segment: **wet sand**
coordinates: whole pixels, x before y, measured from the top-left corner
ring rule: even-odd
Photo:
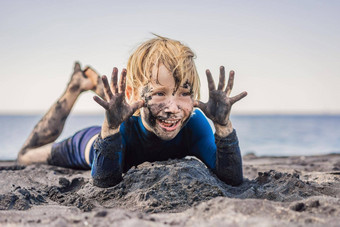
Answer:
[[[301,226],[305,225],[322,226],[339,226],[340,220],[340,153],[320,156],[274,157],[257,157],[253,155],[243,156],[244,182],[240,187],[232,187],[223,183],[200,162],[192,158],[162,162],[144,163],[130,170],[125,174],[121,183],[111,188],[104,189],[93,186],[91,181],[90,171],[82,171],[44,165],[34,165],[26,167],[16,166],[14,162],[0,162],[0,225],[51,226],[109,226],[219,226]]]

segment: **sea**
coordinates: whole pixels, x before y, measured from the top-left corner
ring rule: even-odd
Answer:
[[[232,115],[231,119],[234,127],[238,135],[242,155],[252,153],[258,156],[276,156],[319,155],[333,153],[340,153],[340,115]],[[17,156],[18,152],[35,125],[42,117],[42,115],[0,115],[0,160],[14,160]],[[97,125],[101,125],[104,119],[104,115],[83,115],[71,114],[67,120],[63,132],[57,141],[60,141],[70,136],[77,131],[89,126]]]

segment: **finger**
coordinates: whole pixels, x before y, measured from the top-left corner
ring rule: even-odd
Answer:
[[[194,107],[199,107],[197,108],[201,109],[204,113],[206,109],[206,103],[204,103],[200,101],[196,100],[195,102],[194,100]]]
[[[118,88],[117,84],[118,80],[118,70],[115,66],[113,69],[113,71],[111,77],[111,84],[112,90],[115,94],[118,93]]]
[[[142,100],[141,100],[134,102],[131,106],[131,107],[133,111],[133,113],[137,110],[144,106],[144,101]]]
[[[105,99],[105,95],[104,88],[101,86],[97,86],[96,91],[95,91],[97,95],[98,95],[103,99]],[[100,78],[97,79],[100,80]]]
[[[209,91],[217,90],[216,89],[215,84],[212,76],[210,71],[208,70],[206,70],[206,72],[208,84]]]
[[[223,66],[221,66],[220,69],[220,75],[219,79],[218,90],[223,90],[223,89],[225,85],[225,70]]]
[[[121,73],[121,76],[119,86],[119,90],[120,90],[119,92],[123,94],[124,95],[125,95],[126,83],[126,69],[123,69]]]
[[[112,99],[113,95],[110,88],[107,78],[104,74],[102,77],[103,84],[105,89],[104,88],[104,93],[107,99],[108,100]]]
[[[108,110],[109,106],[109,104],[97,96],[95,96],[93,97],[94,101],[95,101],[105,109]]]
[[[227,93],[227,97],[228,95],[229,97],[232,90],[234,81],[234,74],[235,74],[233,70],[231,72],[230,70],[228,82],[225,92]]]
[[[238,101],[247,96],[247,92],[243,92],[238,95],[231,98],[231,104],[233,104]]]

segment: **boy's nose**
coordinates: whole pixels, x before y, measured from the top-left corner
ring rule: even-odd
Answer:
[[[168,104],[167,104],[165,108],[165,112],[172,113],[178,113],[179,111],[178,105],[177,104],[174,100],[170,100]]]

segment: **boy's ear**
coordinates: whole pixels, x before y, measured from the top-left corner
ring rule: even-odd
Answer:
[[[125,91],[127,99],[130,100],[130,99],[132,95],[132,87],[131,86],[127,86]]]

